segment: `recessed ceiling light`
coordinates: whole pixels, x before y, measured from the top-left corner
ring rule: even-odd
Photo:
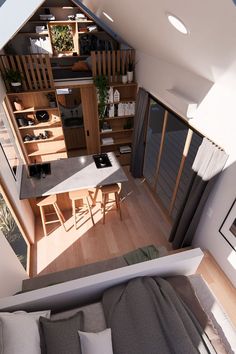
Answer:
[[[173,15],[169,14],[167,14],[168,20],[171,24],[176,29],[180,32],[184,34],[188,34],[189,32],[184,24],[180,19]]]
[[[115,22],[114,21],[107,13],[103,11],[104,16],[108,18],[111,22]]]

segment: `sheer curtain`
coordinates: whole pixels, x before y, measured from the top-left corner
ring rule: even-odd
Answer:
[[[149,107],[149,95],[147,91],[142,88],[139,88],[136,104],[136,111],[134,119],[134,133],[132,147],[131,163],[130,170],[133,177],[138,178],[143,177],[143,164],[145,148],[145,122],[147,115]]]
[[[191,244],[200,219],[203,208],[215,182],[223,168],[227,160],[228,156],[222,149],[206,138],[204,138],[199,148],[192,167],[192,178],[187,190],[186,196],[184,200],[172,229],[169,241],[172,242],[173,249],[190,246]]]

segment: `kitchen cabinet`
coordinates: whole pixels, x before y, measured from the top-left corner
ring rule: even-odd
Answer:
[[[64,132],[65,140],[67,151],[71,150],[80,149],[86,149],[86,141],[85,136],[84,127],[64,127]]]

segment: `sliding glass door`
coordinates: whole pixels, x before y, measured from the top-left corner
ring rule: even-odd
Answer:
[[[168,111],[160,103],[151,98],[149,116],[147,125],[146,144],[143,175],[157,197],[159,201],[170,218],[174,220],[183,201],[190,181],[192,172],[191,167],[200,144],[202,140],[201,136],[191,130],[187,124],[172,112]]]

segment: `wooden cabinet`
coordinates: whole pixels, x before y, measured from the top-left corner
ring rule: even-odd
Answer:
[[[21,145],[27,163],[50,161],[55,159],[67,157],[64,136],[62,128],[60,113],[56,102],[55,107],[51,107],[47,96],[49,94],[53,95],[56,100],[55,90],[46,90],[44,91],[39,91],[12,93],[7,93],[8,101],[8,108],[12,122]],[[19,110],[16,110],[14,103],[17,97],[23,107]],[[41,110],[41,116],[39,113]]]
[[[84,123],[84,129],[85,133],[87,150],[87,154],[93,154],[98,153],[100,149],[99,132],[99,128],[98,111],[96,103],[97,102],[96,91],[94,85],[88,86],[81,86],[81,97],[83,113]]]
[[[84,130],[84,127],[64,127],[64,132],[66,147],[67,147],[67,151],[71,150],[80,149],[86,149],[86,142]]]
[[[132,148],[133,124],[134,114],[130,114],[126,111],[124,115],[120,116],[117,116],[117,110],[115,110],[115,117],[108,117],[106,116],[104,121],[107,129],[101,129],[100,134],[100,148],[101,152],[114,151],[119,160],[122,165],[126,165],[130,164],[131,152],[123,153],[120,152],[120,148],[126,146]],[[137,89],[137,84],[135,83],[121,84],[123,83],[113,83],[109,85],[114,89],[114,92],[117,88],[120,94],[120,99],[119,103],[135,104]],[[109,103],[107,108],[111,107],[111,103]]]

